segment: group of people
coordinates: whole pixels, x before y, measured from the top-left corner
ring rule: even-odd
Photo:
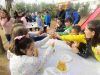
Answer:
[[[46,33],[39,31],[33,32],[26,28],[25,24],[26,25],[27,25],[27,21],[24,15],[25,13],[22,12],[17,14],[15,13],[16,15],[14,19],[10,17],[9,13],[5,10],[0,10],[0,22],[1,30],[2,28],[5,32],[6,37],[9,42],[11,45],[9,49],[9,50],[5,51],[7,52],[7,57],[9,60],[9,64],[11,75],[36,75],[46,62],[46,61],[50,60],[47,58],[50,57],[54,52],[54,42],[49,44],[48,45],[46,50],[43,55],[44,56],[40,56],[39,53],[38,48],[40,48],[50,39],[54,39],[66,41],[66,44],[70,46],[72,48],[72,52],[73,52],[85,58],[88,58],[89,56],[93,56],[96,60],[100,62],[100,20],[94,20],[90,22],[89,22],[84,31],[81,31],[81,27],[79,25],[75,25],[77,24],[79,20],[79,16],[77,13],[77,11],[74,11],[73,16],[75,16],[76,17],[72,17],[72,16],[71,10],[70,13],[71,15],[67,15],[69,14],[69,12],[62,10],[59,14],[59,11],[56,17],[56,22],[57,24],[54,29],[52,29]],[[44,24],[50,26],[50,22],[51,20],[50,15],[48,15],[48,12],[46,12],[48,16],[46,16],[45,17]],[[36,16],[32,17],[35,22],[37,19],[34,19],[37,17],[34,17]],[[39,17],[36,18],[38,18],[38,21],[40,21]]]

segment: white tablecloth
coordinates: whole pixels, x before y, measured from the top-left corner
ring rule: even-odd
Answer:
[[[95,59],[91,57],[87,59],[85,59],[81,57],[76,54],[72,53],[71,49],[65,42],[58,40],[49,40],[50,42],[55,41],[55,53],[50,57],[48,57],[48,60],[44,67],[44,70],[42,75],[100,75],[100,63],[95,60]],[[57,73],[59,74],[55,73],[56,74],[52,73],[56,71],[52,70],[55,68],[58,60],[61,59],[61,58],[64,54],[69,55],[73,58],[72,59],[69,63],[68,61],[68,71],[64,73]],[[41,52],[40,50],[40,54],[44,54],[43,53],[44,48]],[[49,73],[48,71],[49,69]]]
[[[28,22],[28,25],[27,23],[26,28],[33,28],[38,27],[37,23],[35,22]]]

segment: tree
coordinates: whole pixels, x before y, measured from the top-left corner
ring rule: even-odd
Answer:
[[[41,3],[40,5],[41,9],[41,11],[49,11],[49,12],[53,19],[55,17],[56,11],[56,5],[52,4]]]
[[[6,5],[6,9],[9,13],[11,8],[12,8],[12,4],[13,0],[5,0]]]
[[[87,17],[85,16],[89,15],[90,10],[89,5],[90,5],[87,1],[87,3],[82,5],[81,7],[83,8],[80,9],[80,13],[81,17]]]

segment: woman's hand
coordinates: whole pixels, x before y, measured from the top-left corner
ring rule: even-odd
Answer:
[[[98,46],[96,47],[97,53],[99,56],[100,54],[100,46]]]

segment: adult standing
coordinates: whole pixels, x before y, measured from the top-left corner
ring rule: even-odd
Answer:
[[[7,39],[8,42],[10,42],[11,38],[11,34],[10,36],[11,32],[12,26],[14,22],[14,19],[11,18],[9,14],[6,10],[2,9],[1,11],[0,9],[0,23],[1,29],[3,29],[5,33],[5,35]]]
[[[56,19],[60,19],[62,23],[62,25],[64,25],[65,15],[65,10],[63,9],[63,5],[61,3],[58,7],[58,10],[56,15]]]
[[[69,0],[67,3],[67,7],[65,13],[65,19],[70,18],[72,18],[74,26],[76,23],[77,25],[80,20],[80,16],[78,12],[76,11],[78,10],[73,9],[71,5],[71,2]]]

